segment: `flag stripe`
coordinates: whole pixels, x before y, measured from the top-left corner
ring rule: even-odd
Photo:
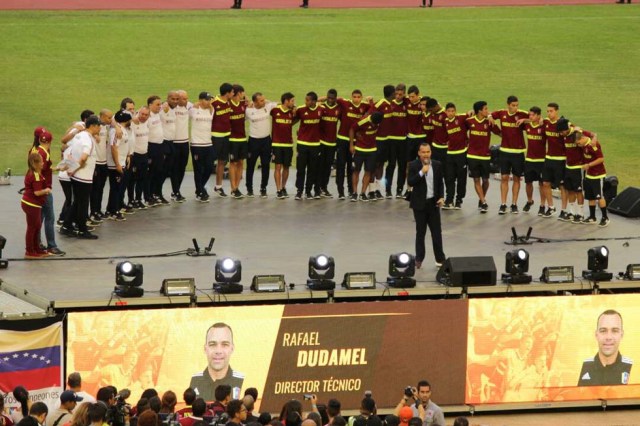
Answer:
[[[0,330],[0,346],[3,352],[10,352],[42,348],[61,344],[62,338],[62,323],[59,322],[44,328],[31,331]]]
[[[21,385],[28,389],[37,389],[49,387],[58,387],[62,386],[61,379],[61,369],[59,365],[58,366],[33,370],[0,373],[0,390],[6,393],[11,392],[16,386]]]
[[[6,372],[15,372],[46,368],[56,366],[61,367],[60,350],[60,346],[12,352],[6,352],[0,353],[0,374]]]

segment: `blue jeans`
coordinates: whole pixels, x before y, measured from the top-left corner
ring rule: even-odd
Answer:
[[[55,230],[54,226],[55,222],[55,218],[53,202],[53,195],[49,193],[46,197],[44,205],[42,207],[42,221],[44,225],[43,227],[44,229],[47,242],[47,249],[57,248],[57,245],[55,239]]]

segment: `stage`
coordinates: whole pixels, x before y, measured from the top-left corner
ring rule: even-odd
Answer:
[[[640,282],[618,280],[616,275],[631,263],[640,263],[638,221],[610,214],[612,223],[604,229],[593,225],[576,225],[536,216],[538,204],[528,213],[498,215],[499,181],[492,179],[488,200],[490,211],[481,215],[476,208],[477,200],[470,180],[463,210],[442,211],[444,247],[447,256],[493,256],[498,270],[498,286],[460,288],[443,286],[434,280],[437,271],[428,239],[424,267],[416,272],[417,287],[408,290],[386,288],[388,255],[403,251],[414,252],[414,220],[407,201],[396,199],[365,203],[329,199],[296,201],[292,198],[277,201],[273,182],[268,189],[269,198],[222,199],[213,195],[210,204],[195,202],[192,173],[187,173],[183,187],[186,203],[154,208],[126,215],[126,222],[106,221],[95,230],[99,240],[89,241],[56,235],[59,247],[68,253],[65,257],[23,261],[25,221],[17,191],[22,187],[22,177],[13,176],[11,186],[0,186],[0,234],[8,239],[2,256],[10,260],[8,269],[0,270],[1,289],[46,310],[102,308],[106,306],[275,303],[310,301],[320,302],[392,298],[450,298],[531,294],[591,293],[639,290]],[[515,247],[504,243],[511,239],[511,226],[522,236],[532,226],[532,237],[578,241],[535,243],[523,246],[530,254],[530,273],[535,281],[529,285],[505,285],[500,283],[500,274],[504,271],[505,253]],[[145,297],[138,299],[120,299],[112,296],[116,263],[124,258],[143,264]],[[330,293],[305,289],[308,257],[322,253],[333,256],[336,264],[336,290]],[[242,263],[243,294],[219,295],[212,291],[215,259],[227,256],[239,259]],[[611,283],[592,283],[580,278],[587,261],[587,249],[604,244],[610,249],[609,270],[615,274]],[[284,293],[252,293],[249,288],[253,275],[283,274],[291,289]],[[164,297],[159,292],[163,278],[196,278],[196,297]],[[539,283],[542,267],[574,265],[576,279],[574,283],[556,284]],[[345,272],[376,272],[377,287],[369,290],[347,290],[340,287]],[[213,257],[161,256],[192,247],[192,238],[197,238],[202,250],[214,236]],[[54,187],[55,211],[59,214],[64,197],[56,181]],[[288,191],[293,194],[295,172],[292,168]],[[524,204],[524,187],[520,197],[520,209]],[[167,199],[170,192],[168,181],[164,186]],[[336,193],[333,181],[329,190]]]

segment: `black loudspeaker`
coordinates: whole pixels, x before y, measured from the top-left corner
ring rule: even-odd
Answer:
[[[489,256],[476,256],[472,257],[448,257],[436,275],[436,280],[440,283],[448,286],[457,287],[484,286],[491,285],[496,285],[496,279],[497,273],[495,263],[493,257]]]
[[[617,195],[609,205],[608,210],[613,213],[631,218],[636,218],[640,217],[640,188],[629,187]]]

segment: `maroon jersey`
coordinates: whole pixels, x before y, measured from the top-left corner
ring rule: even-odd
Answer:
[[[407,110],[408,99],[405,98],[399,102],[395,99],[390,102],[392,112],[390,120],[389,135],[389,139],[401,140],[406,139],[408,131]]]
[[[358,105],[354,104],[351,100],[346,100],[338,97],[338,103],[340,107],[340,125],[338,131],[338,138],[340,139],[349,140],[349,131],[354,123],[358,122],[370,109],[372,107],[369,103],[362,102]]]
[[[510,114],[508,110],[504,109],[492,113],[491,115],[494,120],[500,121],[500,125],[502,137],[500,150],[504,152],[523,153],[526,151],[526,147],[523,132],[523,127],[517,124],[518,119],[528,119],[528,112],[521,110],[517,110],[514,114]]]
[[[527,152],[525,161],[534,162],[544,162],[546,150],[546,140],[544,128],[542,123],[537,124],[533,123],[529,123],[525,125],[525,132],[527,136]]]
[[[407,114],[408,136],[410,138],[422,138],[425,134],[425,130],[423,127],[423,113],[420,107],[420,101],[415,103],[407,102]]]
[[[231,133],[231,122],[230,118],[232,110],[228,101],[225,101],[216,96],[212,102],[212,105],[214,110],[211,128],[211,135],[217,137],[228,137]]]
[[[41,174],[35,173],[29,170],[25,176],[24,181],[24,189],[21,202],[29,206],[41,208],[45,201],[45,196],[36,196],[34,192],[48,188],[44,178]]]
[[[299,144],[315,146],[319,146],[320,142],[320,123],[322,114],[322,110],[318,105],[314,109],[305,106],[297,108],[296,117],[299,119],[300,123],[297,136],[297,143]]]
[[[247,141],[245,126],[245,118],[246,104],[243,100],[236,104],[231,100],[229,104],[231,110],[230,117],[230,127],[231,125],[230,141],[241,142]]]
[[[593,161],[604,157],[600,144],[596,141],[594,142],[590,137],[587,143],[583,148],[584,163],[587,164]],[[602,178],[606,176],[606,171],[604,162],[595,166],[594,166],[587,169],[585,177],[589,179],[597,179]]]
[[[571,169],[578,169],[582,167],[584,158],[583,157],[583,149],[576,142],[574,133],[576,129],[572,124],[571,126],[569,135],[563,138],[564,145],[565,149],[566,161],[566,168]],[[589,138],[593,138],[594,134],[588,131],[582,130],[583,135]]]
[[[272,109],[270,113],[272,120],[272,146],[277,147],[292,147],[293,143],[292,134],[292,130],[294,115],[293,110],[289,109],[284,109],[281,104]]]
[[[545,117],[544,122],[544,129],[545,135],[547,142],[547,149],[546,158],[550,159],[561,160],[566,160],[564,144],[562,136],[557,132],[557,121],[552,121]]]
[[[433,146],[440,148],[447,148],[447,142],[448,138],[447,131],[445,127],[445,121],[447,117],[444,108],[442,108],[437,113],[431,113],[431,123],[434,129],[433,143],[432,141]]]
[[[448,136],[448,153],[453,154],[459,154],[467,151],[467,121],[466,123],[467,116],[463,114],[459,114],[451,119],[447,118],[444,123]]]
[[[338,127],[338,123],[341,113],[341,107],[337,104],[331,106],[325,105],[322,106],[322,113],[320,125],[320,139],[322,144],[331,146],[335,146]]]
[[[467,157],[470,158],[486,160],[490,160],[491,156],[490,152],[491,132],[498,134],[500,133],[496,126],[492,126],[487,119],[479,120],[476,116],[465,119],[469,131],[468,142],[468,150]]]
[[[381,99],[383,100],[378,101],[373,108],[373,111],[377,111],[382,113],[384,118],[380,125],[378,126],[377,135],[377,140],[387,140],[391,132],[393,110],[390,102],[385,99]]]
[[[426,142],[430,144],[434,143],[433,142],[434,136],[434,127],[431,121],[432,115],[431,113],[423,113],[422,120],[422,124],[426,138]]]
[[[45,181],[46,188],[52,188],[52,170],[51,168],[52,162],[50,159],[50,153],[44,147],[40,146],[36,148],[34,148],[30,151],[33,153],[38,153],[41,157],[43,162],[43,166],[41,174]]]
[[[376,142],[377,136],[380,126],[371,121],[371,116],[369,115],[352,125],[355,135],[355,148],[357,151],[368,152],[376,151]]]

